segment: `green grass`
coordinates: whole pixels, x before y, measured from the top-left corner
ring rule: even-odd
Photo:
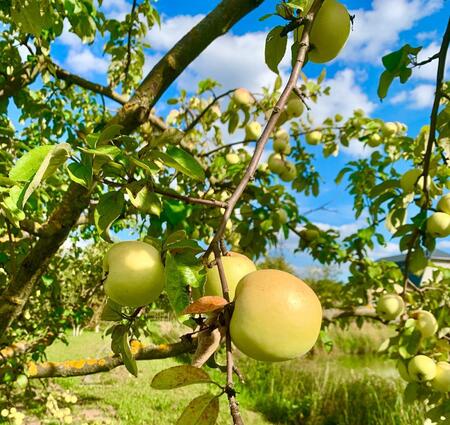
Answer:
[[[328,354],[318,347],[313,356],[288,362],[274,364],[257,362],[242,356],[238,356],[238,363],[246,378],[246,385],[238,385],[238,398],[246,425],[284,424],[290,425],[422,425],[424,420],[423,410],[419,404],[404,405],[402,394],[404,384],[399,378],[393,364],[375,352],[388,333],[385,328],[367,325],[361,330],[351,327],[345,331],[333,329],[329,333],[336,344],[332,353]],[[80,402],[73,409],[74,424],[101,424],[103,420],[87,421],[84,416],[93,412],[114,424],[130,424],[166,425],[174,424],[178,416],[191,399],[207,390],[206,386],[196,385],[169,391],[158,391],[150,388],[151,379],[160,370],[178,364],[174,359],[138,362],[139,378],[133,378],[122,366],[108,373],[76,378],[54,379],[56,385],[77,395]],[[101,339],[101,334],[86,332],[78,337],[68,336],[69,346],[58,342],[48,349],[48,360],[65,360],[101,356],[109,353],[109,341]],[[219,425],[231,424],[226,398],[222,397]],[[164,335],[175,336],[177,329],[167,323],[162,325]],[[224,377],[213,370],[212,375],[222,382]],[[213,386],[210,391],[218,391]]]

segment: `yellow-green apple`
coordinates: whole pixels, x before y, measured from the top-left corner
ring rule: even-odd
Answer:
[[[405,307],[403,299],[399,295],[395,294],[386,294],[381,296],[377,303],[376,312],[382,319],[387,320],[392,320],[396,319],[399,315],[403,313]]]
[[[427,356],[423,355],[417,355],[410,360],[408,364],[408,371],[410,378],[414,381],[420,382],[429,381],[433,379],[436,375],[436,364],[434,360]]]
[[[313,290],[305,283],[296,277],[283,271],[269,269],[256,271],[245,276],[239,283],[236,289],[235,305],[230,324],[230,332],[232,340],[239,350],[248,356],[260,361],[284,361],[298,357],[309,351],[314,345],[319,335],[322,317],[322,310],[320,302]]]
[[[295,164],[289,161],[286,161],[284,165],[284,169],[283,170],[279,175],[282,181],[288,182],[294,180],[297,175]]]
[[[295,93],[291,93],[287,101],[286,106],[286,112],[289,118],[300,117],[302,114],[304,110],[304,106],[302,101]]]
[[[303,229],[300,233],[301,238],[304,240],[309,243],[314,241],[319,237],[319,233],[317,230],[313,229]]]
[[[316,63],[325,63],[335,58],[344,46],[350,33],[350,16],[344,5],[335,0],[325,0],[322,5],[314,21],[310,36],[310,41],[311,47],[308,55],[308,59]]]
[[[408,370],[406,365],[403,361],[399,360],[397,363],[397,370],[399,374],[402,379],[408,382],[411,382],[411,378],[409,375]]]
[[[436,377],[432,380],[431,384],[434,389],[441,392],[450,392],[450,363],[443,361],[436,363]]]
[[[283,129],[278,129],[275,133],[273,137],[274,141],[273,142],[273,148],[275,152],[281,153],[287,155],[289,155],[291,151],[291,147],[289,143],[289,135],[287,131]]]
[[[419,177],[422,173],[422,169],[411,169],[406,172],[401,176],[400,181],[400,186],[403,190],[403,191],[408,193],[414,191],[416,184],[419,185]],[[423,179],[420,180],[423,182]]]
[[[256,266],[249,258],[242,254],[235,252],[229,252],[228,255],[221,257],[222,262],[229,291],[230,300],[233,300],[235,293],[236,287],[241,278],[256,270]],[[204,294],[210,296],[222,296],[222,288],[217,265],[207,269],[206,281],[204,290]]]
[[[415,328],[420,331],[423,337],[425,338],[433,336],[437,332],[438,328],[438,324],[436,319],[432,313],[428,311],[422,310],[414,312],[410,315],[415,319],[416,319]]]
[[[255,100],[251,94],[247,89],[243,88],[237,88],[233,93],[232,99],[239,106],[247,108],[253,104]]]
[[[163,290],[165,278],[164,273],[164,267],[158,250],[153,246],[141,241],[122,241],[114,244],[105,255],[103,263],[103,268],[104,288],[107,295],[114,301],[123,306],[134,307],[145,306],[156,300]]]
[[[396,134],[398,130],[396,123],[392,122],[387,122],[382,125],[381,130],[385,136],[390,137]]]
[[[274,153],[269,156],[268,161],[268,166],[270,171],[274,173],[279,174],[284,170],[285,166],[285,164],[280,154],[276,153]]]
[[[447,213],[445,214],[450,214],[450,194],[445,194],[447,195],[442,196],[437,205],[437,209],[442,212]]]
[[[317,130],[310,132],[305,135],[305,139],[308,144],[312,145],[316,145],[321,141],[322,137],[322,132]]]
[[[436,237],[446,237],[450,235],[450,215],[442,212],[434,212],[427,220],[426,227],[427,231],[431,236]]]
[[[367,143],[370,147],[374,147],[373,148],[378,146],[381,144],[382,140],[381,136],[377,133],[373,133],[375,134],[370,135],[368,139],[367,138]]]
[[[256,121],[252,121],[247,124],[245,128],[245,140],[256,140],[260,137],[262,132],[262,128],[260,123]]]
[[[276,213],[278,217],[279,222],[282,224],[286,224],[288,221],[288,216],[286,210],[282,208],[280,208],[276,210]]]
[[[225,157],[227,162],[232,165],[237,164],[240,162],[240,159],[238,154],[234,153],[227,153]]]

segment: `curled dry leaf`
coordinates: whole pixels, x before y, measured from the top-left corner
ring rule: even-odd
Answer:
[[[188,307],[184,309],[183,314],[196,314],[217,312],[223,309],[224,306],[229,303],[222,297],[218,296],[204,296],[193,302]]]

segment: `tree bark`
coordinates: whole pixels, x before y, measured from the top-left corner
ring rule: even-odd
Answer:
[[[201,52],[220,36],[224,34],[240,19],[261,4],[264,0],[224,0],[179,41],[160,61],[149,73],[130,101],[124,106],[110,122],[124,125],[124,131],[130,133],[149,118],[151,109],[164,92],[190,63],[198,57]],[[62,245],[84,209],[88,207],[90,197],[88,191],[78,184],[71,183],[64,197],[63,204],[52,215],[46,226],[49,229],[55,229],[55,233],[49,232],[48,236],[41,237],[25,258],[0,298],[0,335],[5,332],[22,310],[34,286],[44,272],[49,262],[58,249]]]

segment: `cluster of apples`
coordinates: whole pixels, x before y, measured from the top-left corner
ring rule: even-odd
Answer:
[[[425,382],[430,381],[432,387],[436,390],[442,392],[450,392],[450,364],[444,361],[436,362],[431,358],[424,355],[420,354],[413,357],[407,362],[400,360],[397,364],[397,368],[400,375],[403,379],[409,382]],[[405,305],[403,300],[398,294],[387,294],[380,297],[376,310],[378,314],[382,319],[387,321],[394,320],[405,312]],[[410,317],[413,321],[414,328],[420,332],[422,338],[429,338],[435,335],[438,330],[438,324],[435,317],[431,312],[424,310],[419,310],[412,313]]]
[[[270,171],[280,176],[280,179],[286,182],[292,181],[296,177],[297,173],[296,168],[294,163],[285,158],[291,153],[291,146],[289,141],[290,137],[288,132],[284,129],[280,128],[273,134],[273,148],[274,152],[268,157],[268,167]]]
[[[265,361],[283,361],[303,355],[313,347],[319,335],[322,317],[322,310],[320,302],[313,290],[304,282],[291,274],[277,270],[256,270],[255,264],[247,257],[239,253],[231,252],[222,259],[231,299],[235,302],[230,325],[230,332],[233,343],[245,354],[255,359]],[[114,244],[107,253],[104,260],[104,286],[106,294],[114,301],[123,306],[136,307],[149,304],[159,296],[164,287],[164,267],[157,249],[146,243],[138,241],[126,241]],[[217,266],[208,269],[205,287],[205,295],[222,296],[221,284]]]
[[[405,132],[407,128],[404,123],[396,122],[387,122],[383,123],[380,129],[382,134],[378,131],[373,133],[368,137],[366,141],[367,145],[374,148],[379,146],[383,141],[384,139],[388,139],[395,136],[399,135]]]
[[[437,212],[433,213],[427,220],[426,228],[429,234],[434,237],[441,238],[446,237],[450,235],[450,194],[445,194],[439,201],[437,205]]]

